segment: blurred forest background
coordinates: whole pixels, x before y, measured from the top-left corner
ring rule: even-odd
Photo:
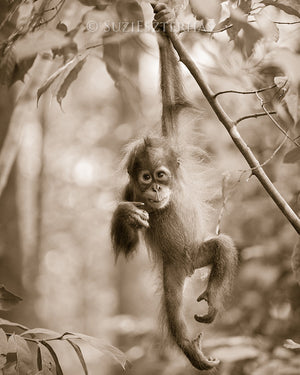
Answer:
[[[160,106],[158,52],[155,32],[127,33],[119,41],[95,47],[103,33],[99,24],[116,17],[105,2],[71,1],[48,1],[50,25],[73,30],[81,22],[75,38],[78,50],[85,48],[77,62],[83,62],[65,86],[65,93],[59,90],[70,71],[64,71],[65,77],[47,81],[67,60],[66,56],[73,53],[74,44],[54,57],[48,53],[39,54],[28,71],[18,67],[22,81],[16,79],[12,86],[0,86],[0,183],[0,283],[24,299],[13,310],[1,313],[1,318],[15,321],[30,327],[43,327],[59,332],[79,332],[98,337],[124,351],[132,365],[125,371],[108,356],[83,348],[90,374],[169,375],[197,373],[182,355],[163,341],[158,321],[160,295],[158,278],[144,248],[128,263],[121,259],[115,265],[110,244],[110,219],[126,176],[120,165],[123,149],[127,142],[150,130],[159,131]],[[299,350],[291,350],[282,345],[287,338],[300,343],[300,288],[291,271],[291,255],[299,236],[259,184],[225,130],[218,120],[188,71],[184,69],[185,88],[189,96],[199,109],[198,127],[203,141],[198,145],[210,153],[215,173],[219,180],[219,197],[212,229],[216,227],[222,204],[226,201],[226,208],[221,218],[221,230],[233,237],[240,252],[240,267],[231,303],[213,326],[205,327],[204,350],[223,360],[219,374],[295,375],[300,373]],[[247,58],[226,40],[224,33],[187,33],[182,39],[215,92],[223,90],[248,90],[268,86],[273,73],[257,72],[254,56]],[[289,162],[283,157],[296,146],[287,141],[274,153],[284,137],[267,115],[241,122],[238,128],[261,163],[273,156],[265,166],[266,172],[293,209],[299,213],[300,170],[299,159]],[[282,55],[283,60],[293,61],[299,72],[293,76],[298,88],[299,82],[300,38],[297,2],[287,1],[295,12],[270,6],[264,0],[265,14],[271,19],[288,23],[275,25],[281,34],[278,43],[296,55]],[[8,39],[16,25],[25,25],[36,2],[26,1],[12,2],[1,0],[0,23],[1,41]],[[235,118],[262,111],[256,95],[228,94],[219,98],[228,113]],[[59,343],[57,351],[65,374],[84,374],[75,352],[64,343]],[[2,83],[7,83],[7,69],[11,61],[7,58],[1,65]],[[9,18],[11,30],[5,23],[13,2],[18,4],[14,16]],[[152,12],[150,5],[144,3],[143,13],[151,22]],[[295,121],[291,131],[299,135],[299,122]],[[42,94],[37,107],[37,92],[42,86]],[[39,39],[27,42],[29,50]],[[264,36],[261,46],[272,42]],[[255,2],[237,2],[253,6]]]

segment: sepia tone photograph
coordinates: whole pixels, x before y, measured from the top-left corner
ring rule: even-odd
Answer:
[[[300,2],[294,0],[0,0],[0,375],[300,375]]]

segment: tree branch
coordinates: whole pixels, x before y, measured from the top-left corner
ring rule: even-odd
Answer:
[[[275,84],[264,88],[263,88],[255,90],[246,91],[232,90],[228,90],[217,92],[218,93],[214,94],[214,98],[215,98],[220,95],[230,93],[241,94],[246,95],[250,94],[254,94],[265,91],[272,89],[278,86]]]
[[[178,31],[179,33],[190,32],[197,32],[210,34],[214,34],[222,32],[227,30],[233,27],[233,25],[231,24],[219,29],[213,30],[209,30],[205,29],[203,25],[199,24],[195,24],[192,26],[188,24],[184,24],[186,25],[182,25],[181,29]]]
[[[267,109],[263,99],[256,92],[256,95],[260,102],[261,106],[270,119],[281,132],[293,143],[294,143],[295,146],[300,148],[300,144],[296,142],[296,140],[292,138],[288,135],[287,131],[284,130],[280,124],[276,121],[272,115],[272,111],[270,111]]]
[[[262,117],[263,116],[268,116],[268,114],[269,113],[263,112],[261,113],[256,113],[244,116],[235,121],[236,125],[242,121],[246,120],[246,119]],[[268,112],[271,114],[276,114],[276,112],[274,111],[270,111],[272,112]]]
[[[253,153],[241,136],[234,121],[230,118],[218,101],[211,89],[205,81],[200,70],[188,53],[176,34],[171,32],[170,28],[166,27],[166,32],[179,56],[184,65],[186,66],[198,84],[207,100],[220,121],[225,127],[237,147],[246,160],[252,170],[252,172],[257,178],[278,207],[286,217],[297,232],[300,235],[300,219],[284,199],[268,177]]]

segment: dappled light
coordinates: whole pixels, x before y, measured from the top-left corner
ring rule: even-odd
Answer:
[[[176,256],[176,248],[168,249],[169,261],[158,261],[157,253],[148,251],[142,235],[155,225],[148,217],[166,197],[142,201],[136,186],[140,180],[155,179],[149,171],[150,155],[145,173],[137,180],[134,170],[124,195],[130,169],[137,165],[138,139],[147,135],[163,139],[168,132],[161,124],[162,109],[160,72],[159,35],[152,27],[153,9],[148,0],[32,0],[26,1],[4,1],[0,13],[0,374],[67,375],[194,375],[209,372],[196,370],[172,342],[164,312],[167,298],[164,293],[164,271]],[[193,238],[186,242],[191,249],[216,235],[229,234],[237,249],[239,264],[234,278],[234,261],[229,263],[232,287],[212,324],[202,324],[195,318],[209,315],[211,297],[198,298],[208,287],[211,274],[217,273],[212,266],[197,268],[194,253],[183,249],[187,266],[179,315],[187,325],[187,335],[183,341],[194,340],[200,332],[204,332],[200,354],[221,360],[214,375],[300,375],[300,220],[300,124],[299,120],[300,8],[297,0],[260,1],[256,0],[234,1],[173,0],[168,2],[176,21],[177,33],[172,31],[169,22],[163,31],[182,73],[184,101],[171,92],[176,103],[165,103],[164,113],[183,111],[178,128],[169,140],[181,152],[175,163],[182,181],[172,190],[178,176],[165,167],[161,170],[163,185],[171,185],[167,206],[178,195],[178,207],[187,203],[202,217]],[[136,232],[139,245],[126,248],[127,262],[118,247],[113,253],[111,231],[113,214],[122,199],[137,206],[131,208],[138,217],[127,219],[133,211],[121,211]],[[196,222],[197,216],[183,217],[181,239]],[[169,225],[170,233],[159,233],[172,240],[177,227],[174,222]],[[177,84],[169,66],[165,79]],[[224,266],[224,260],[215,255],[219,269]],[[159,155],[155,163],[160,164],[164,156]],[[129,242],[125,231],[119,235]],[[169,316],[176,311],[173,304]],[[179,280],[179,271],[172,276]]]

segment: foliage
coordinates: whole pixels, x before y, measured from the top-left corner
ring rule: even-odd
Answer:
[[[80,346],[85,343],[94,348],[102,354],[109,355],[125,369],[126,361],[125,355],[119,350],[113,346],[105,343],[101,340],[94,337],[78,333],[66,332],[62,334],[43,328],[38,328],[30,329],[23,325],[0,318],[0,327],[5,327],[8,332],[0,328],[0,369],[4,375],[12,373],[23,375],[28,374],[51,375],[63,375],[63,371],[59,361],[59,355],[52,345],[59,340],[68,343],[74,350],[82,366],[85,375],[88,375],[88,368]],[[21,298],[8,291],[2,286],[0,289],[0,310],[6,310],[10,308],[21,300]],[[16,327],[24,331],[20,335],[15,332]],[[32,343],[31,347],[27,344]]]
[[[290,143],[283,162],[295,164],[299,162],[299,100],[298,89],[300,81],[299,68],[300,57],[297,48],[298,38],[294,36],[298,29],[300,8],[297,0],[290,0],[289,2],[248,0],[238,1],[211,1],[209,7],[205,1],[190,1],[190,8],[187,1],[177,0],[169,3],[179,14],[179,31],[191,30],[210,35],[222,55],[221,63],[218,55],[213,56],[216,71],[223,71],[224,76],[229,75],[234,79],[236,75],[244,74],[239,80],[239,84],[255,87],[250,91],[245,89],[220,91],[216,95],[235,93],[256,95],[263,112],[243,116],[235,120],[236,124],[249,119],[265,115],[284,136],[278,146],[273,151],[272,158],[282,149],[287,140]],[[69,88],[80,72],[87,58],[96,50],[99,57],[106,63],[107,69],[120,90],[126,91],[126,82],[130,67],[124,54],[124,50],[137,43],[142,44],[142,33],[151,31],[151,16],[148,1],[136,0],[98,0],[80,1],[86,6],[93,7],[79,16],[74,27],[69,29],[63,21],[56,22],[56,16],[64,13],[65,0],[40,0],[33,2],[15,2],[2,11],[1,18],[2,37],[0,71],[0,83],[10,85],[19,79],[23,79],[38,54],[42,53],[48,59],[60,60],[62,64],[41,86],[37,94],[37,99],[52,86],[52,93],[60,104],[66,95]],[[202,41],[187,34],[186,39],[190,39],[190,43],[201,46]],[[230,48],[221,48],[227,44]],[[284,43],[288,37],[290,42]],[[24,16],[24,6],[27,12]]]
[[[8,310],[21,301],[22,299],[19,297],[10,292],[2,285],[1,287],[0,285],[0,310]]]
[[[213,95],[222,103],[273,182],[277,184],[295,212],[299,213],[299,165],[300,159],[299,136],[300,125],[299,118],[299,41],[300,7],[298,0],[242,0],[236,1],[174,0],[169,2],[178,14],[180,37],[189,53],[203,72],[213,91]],[[242,264],[238,284],[240,289],[228,313],[223,316],[221,327],[233,337],[243,331],[244,338],[231,342],[228,338],[221,344],[212,344],[218,356],[225,361],[224,373],[245,374],[296,374],[300,365],[297,356],[299,352],[299,288],[295,281],[299,281],[299,245],[285,224],[267,203],[264,195],[252,182],[253,169],[236,164],[231,147],[221,148],[221,132],[209,129],[213,123],[207,115],[204,122],[209,134],[213,134],[209,149],[227,169],[232,160],[234,172],[223,183],[223,202],[230,214],[231,225],[227,228],[237,240],[241,253]],[[153,51],[147,37],[153,34],[152,24],[153,12],[147,1],[129,0],[84,0],[69,2],[62,0],[7,1],[0,11],[0,83],[10,86],[19,80],[26,80],[40,56],[45,63],[52,63],[52,70],[47,79],[38,82],[37,100],[50,91],[60,105],[82,76],[88,62],[94,57],[105,63],[108,72],[129,108],[139,114],[139,85],[140,57]],[[137,367],[139,355],[145,357],[153,350],[149,343],[151,334],[145,335],[145,345],[137,346],[142,334],[138,334],[132,339],[126,331],[124,335],[130,341],[131,353]],[[50,341],[45,334],[42,339],[36,335],[25,338],[37,340],[32,358],[40,364],[44,362],[55,363],[54,356],[39,340]],[[163,359],[162,373],[183,373],[183,367],[175,371],[173,366],[179,361],[177,357],[168,363]],[[190,93],[195,103],[209,113],[200,94],[195,89]],[[54,338],[71,346],[75,336],[57,334]],[[135,134],[138,129],[120,124],[119,131],[129,129]],[[150,374],[162,353],[158,353],[152,363]],[[146,374],[145,364],[141,363],[138,373]],[[110,128],[112,136],[103,141],[108,142],[118,133]],[[292,266],[295,278],[291,275],[290,258],[293,247]],[[71,9],[73,16],[72,23],[67,11]],[[119,333],[122,327],[120,318],[119,325],[115,324]],[[74,351],[80,358],[80,352],[75,344]],[[8,307],[17,301],[4,301]],[[7,338],[1,334],[1,342],[7,343]],[[121,138],[115,141],[119,150]],[[153,343],[156,348],[161,337]],[[25,334],[14,335],[23,339]],[[14,353],[11,363],[16,363]],[[243,186],[243,193],[236,188]],[[88,106],[83,94],[82,101]],[[186,82],[191,83],[186,73]],[[290,336],[294,341],[285,341]],[[82,233],[79,238],[84,242]],[[74,131],[66,128],[70,134]]]

